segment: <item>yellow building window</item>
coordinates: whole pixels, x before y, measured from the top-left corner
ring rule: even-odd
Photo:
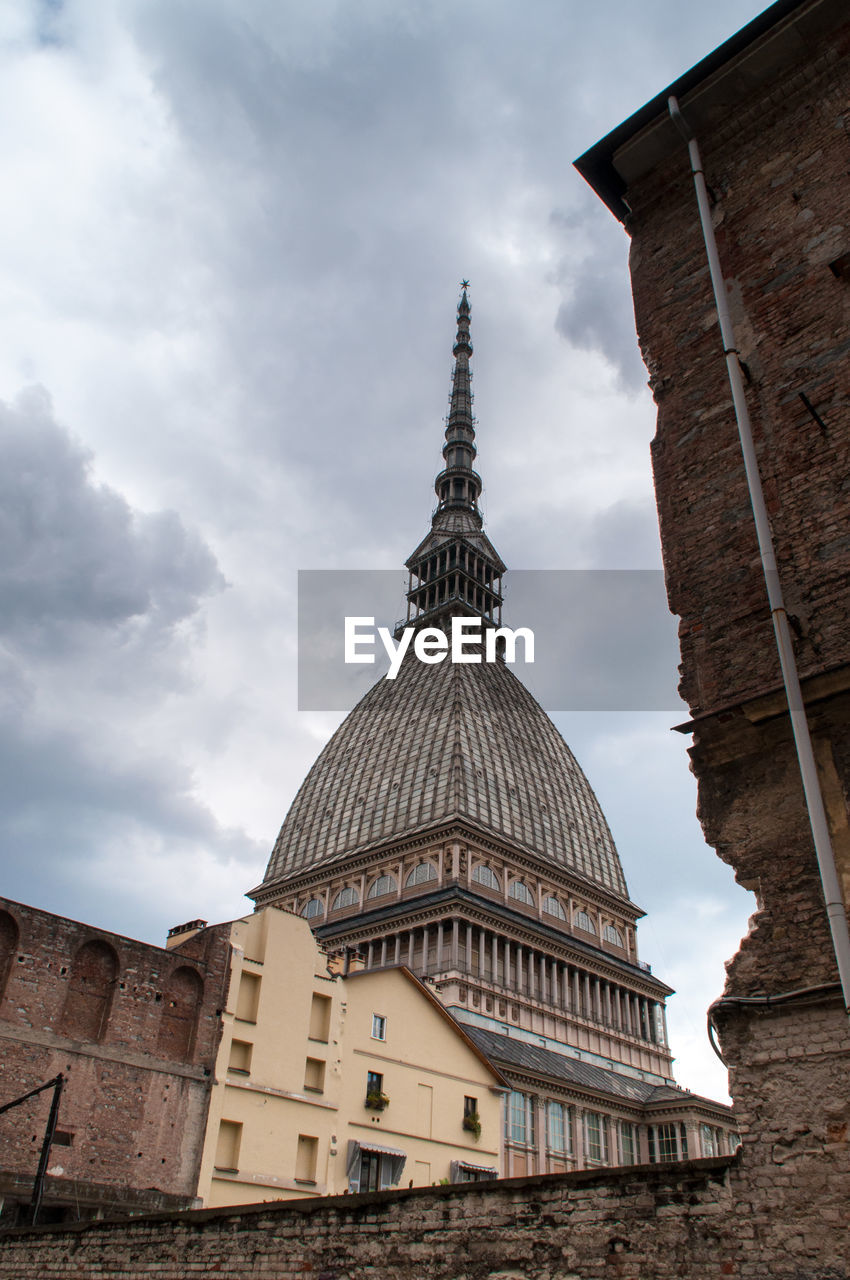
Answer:
[[[240,977],[236,1011],[236,1018],[241,1021],[256,1022],[259,1002],[261,980],[259,976],[251,973],[243,972]]]
[[[298,1134],[295,1175],[296,1181],[315,1183],[316,1177],[318,1150],[318,1137]]]
[[[331,1008],[331,998],[313,992],[311,1010],[309,1036],[311,1040],[327,1043],[329,1039]]]
[[[231,1043],[228,1067],[229,1071],[246,1075],[250,1073],[253,1045],[245,1041],[234,1039]]]
[[[306,1059],[304,1089],[307,1091],[322,1093],[324,1089],[324,1081],[326,1064],[324,1060],[309,1057]]]
[[[220,1123],[215,1160],[215,1169],[224,1172],[238,1172],[238,1166],[242,1135],[242,1123],[223,1119]]]

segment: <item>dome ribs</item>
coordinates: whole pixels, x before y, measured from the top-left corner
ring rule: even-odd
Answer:
[[[410,657],[394,681],[380,680],[343,722],[310,771],[281,829],[264,881],[266,885],[456,817],[463,817],[502,839],[513,841],[553,864],[626,897],[628,891],[611,834],[592,789],[556,727],[505,663],[460,665],[447,662],[430,666]]]

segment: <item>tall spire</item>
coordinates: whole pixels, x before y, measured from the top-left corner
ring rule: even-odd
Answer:
[[[438,504],[434,511],[430,531],[405,564],[409,571],[407,622],[435,625],[458,613],[480,617],[485,624],[500,625],[502,601],[501,579],[506,567],[483,530],[483,520],[477,504],[482,490],[481,478],[473,468],[476,452],[469,363],[472,350],[469,334],[470,308],[467,291],[469,281],[462,281],[462,295],[457,311],[457,336],[452,350],[455,358],[449,414],[446,423],[443,451],[445,466],[434,481]]]
[[[441,512],[450,509],[462,509],[473,513],[480,528],[482,520],[477,506],[482,487],[480,476],[472,469],[476,453],[469,359],[473,350],[469,335],[470,309],[467,291],[469,281],[463,281],[462,294],[457,313],[457,334],[453,349],[455,359],[449,413],[447,420],[443,450],[445,467],[435,479],[435,490],[439,503],[435,517]]]

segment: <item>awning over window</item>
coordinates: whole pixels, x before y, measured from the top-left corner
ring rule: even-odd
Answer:
[[[381,1156],[380,1185],[381,1189],[397,1185],[401,1179],[407,1156],[405,1151],[368,1142],[360,1143],[355,1140],[349,1140],[346,1164],[346,1171],[349,1182],[349,1192],[356,1193],[360,1188],[360,1175],[363,1151]]]
[[[450,1182],[455,1183],[473,1180],[482,1180],[486,1177],[494,1179],[498,1177],[497,1170],[491,1166],[482,1166],[462,1161],[452,1161],[450,1168]]]
[[[406,1152],[402,1150],[367,1142],[357,1144],[363,1150],[378,1154],[399,1157],[403,1160],[406,1160]]]

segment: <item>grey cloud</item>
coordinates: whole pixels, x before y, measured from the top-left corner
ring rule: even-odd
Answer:
[[[647,376],[639,351],[625,260],[625,242],[625,235],[616,223],[581,248],[583,219],[561,215],[553,215],[553,223],[564,228],[569,242],[556,277],[565,295],[555,319],[555,329],[573,345],[581,350],[598,352],[614,366],[624,389],[636,391],[646,386]]]
[[[192,902],[196,911],[209,910],[214,893],[196,878],[199,861],[231,867],[233,915],[242,909],[238,896],[263,867],[266,850],[242,831],[223,827],[192,793],[192,776],[186,767],[164,753],[161,759],[141,761],[121,758],[120,752],[103,745],[90,725],[47,730],[31,723],[0,728],[0,847],[2,851],[4,893],[32,902],[34,882],[38,883],[37,906],[116,927],[118,919],[133,917],[133,931],[158,939],[163,927],[163,904],[152,882],[167,883],[168,911],[177,914]]]
[[[174,512],[138,513],[115,490],[92,481],[92,456],[54,420],[48,395],[38,388],[23,395],[14,406],[0,405],[0,592],[3,601],[0,627],[7,636],[24,634],[61,647],[69,639],[68,628],[86,626],[118,632],[129,622],[144,619],[154,632],[167,631],[196,612],[203,598],[223,588],[224,580],[210,551],[198,536],[188,531]]]
[[[195,777],[183,744],[172,730],[181,712],[169,695],[184,690],[201,637],[197,622],[204,601],[225,584],[210,549],[172,512],[137,512],[119,492],[94,480],[92,455],[55,421],[47,392],[34,388],[11,406],[0,406],[0,600],[0,840],[6,893],[31,901],[37,879],[39,906],[116,926],[116,914],[135,917],[135,929],[157,935],[163,926],[155,894],[133,882],[131,862],[160,878],[167,867],[170,902],[205,902],[211,893],[196,880],[198,866],[232,865],[239,884],[251,880],[262,857],[256,842],[242,832],[224,827],[195,792]]]
[[[643,569],[661,566],[660,542],[656,511],[651,504],[620,500],[596,515],[583,533],[589,563],[600,568]]]

